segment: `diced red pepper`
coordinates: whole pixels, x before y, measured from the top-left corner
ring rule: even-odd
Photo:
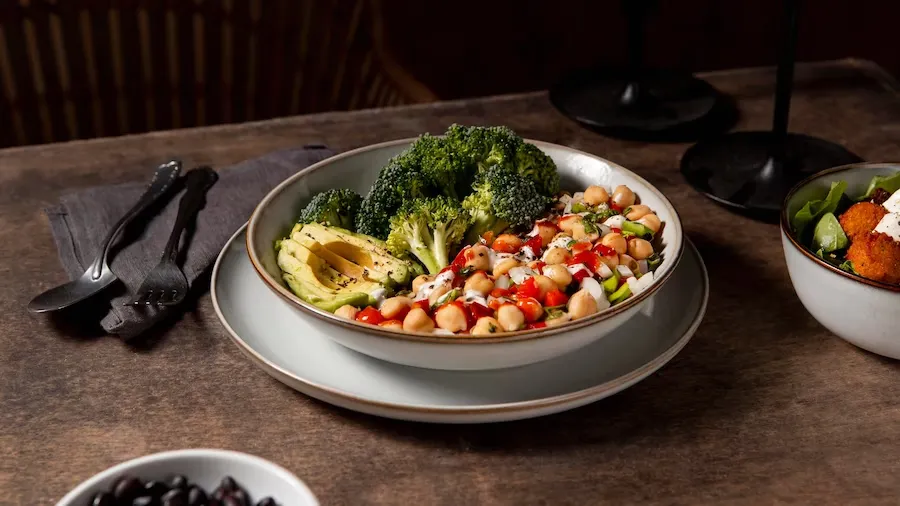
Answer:
[[[547,226],[552,227],[558,232],[560,231],[559,227],[556,224],[549,220],[540,220],[536,222],[536,225],[541,226]]]
[[[517,297],[524,298],[529,298],[527,297],[538,299],[540,292],[540,290],[538,286],[534,277],[529,277],[522,283],[517,286],[516,293]]]
[[[493,231],[489,230],[482,234],[481,238],[487,246],[490,246],[493,242],[494,238],[494,234]]]
[[[431,314],[430,305],[428,300],[426,299],[421,299],[423,300],[415,301],[412,305],[412,307],[418,307],[424,310],[427,314]]]
[[[497,297],[505,297],[509,295],[510,294],[510,290],[502,288],[494,288],[490,293],[490,295],[496,298]]]
[[[602,244],[598,244],[594,246],[593,251],[601,255],[602,256],[607,257],[618,256],[614,248]]]
[[[539,301],[531,297],[521,297],[516,301],[516,305],[524,315],[526,322],[534,322],[540,319],[543,315],[543,308]]]
[[[595,253],[591,251],[585,251],[575,255],[567,261],[567,265],[571,265],[584,264],[592,273],[597,271],[600,267],[601,261],[599,256]]]
[[[558,289],[555,289],[550,291],[546,294],[544,304],[548,307],[560,306],[566,304],[569,298],[565,293]]]
[[[364,309],[357,314],[356,320],[361,322],[376,325],[383,323],[384,319],[379,310],[374,307],[370,306]]]
[[[547,327],[546,323],[542,321],[531,323],[526,324],[525,328],[526,330],[539,329]]]
[[[587,278],[592,276],[591,272],[587,269],[580,269],[577,271],[572,275],[574,280],[579,282],[586,278]]]
[[[585,251],[589,251],[592,247],[592,243],[585,241],[580,241],[573,245],[571,249],[572,253],[576,255],[580,253]]]
[[[466,324],[467,322],[466,328],[468,329],[473,327],[475,323],[476,319],[472,312],[466,307],[466,305],[458,301],[454,301],[450,303],[460,308],[463,312],[466,318]]]
[[[477,302],[473,302],[469,304],[469,308],[476,320],[479,318],[487,316],[493,316],[494,313],[493,310]]]
[[[630,278],[620,277],[619,281],[618,282],[618,287],[625,285]]]
[[[546,263],[542,261],[536,261],[533,265],[532,269],[540,274],[543,274],[543,269],[546,265]]]
[[[621,213],[623,209],[623,208],[619,206],[612,202],[609,202],[609,208],[618,213]]]
[[[527,241],[523,244],[531,249],[535,256],[540,256],[542,247],[542,240],[539,234],[532,237]]]
[[[464,266],[467,260],[466,257],[466,253],[472,248],[469,246],[462,248],[451,263],[451,266],[456,266],[456,270],[453,272],[456,272]]]
[[[613,233],[617,233],[621,234],[622,231],[621,228],[615,227],[610,227],[610,231]]]
[[[505,303],[506,303],[503,299],[497,298],[493,298],[488,302],[489,306],[489,308],[495,311],[499,309],[499,307]]]

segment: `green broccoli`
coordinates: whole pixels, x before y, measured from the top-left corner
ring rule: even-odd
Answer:
[[[435,189],[450,198],[459,199],[471,193],[471,183],[475,167],[468,163],[466,159],[457,152],[446,139],[424,134],[410,147],[407,154]]]
[[[355,220],[361,205],[362,197],[354,191],[347,189],[330,189],[317,194],[300,213],[299,223],[316,223],[353,230]]]
[[[431,184],[425,176],[418,168],[414,160],[407,152],[391,159],[387,165],[381,169],[378,177],[362,203],[356,219],[356,231],[361,233],[385,240],[390,232],[390,219],[407,200],[434,196],[434,191]]]
[[[514,168],[517,149],[523,142],[521,138],[510,129],[504,126],[488,127],[481,127],[475,126],[467,127],[454,124],[449,127],[445,136],[451,147],[465,159],[468,164],[476,167],[478,171],[483,171],[494,165],[498,165],[510,168]]]
[[[390,233],[387,240],[388,247],[393,254],[400,256],[410,253],[420,260],[430,274],[435,275],[449,264],[449,251],[461,241],[470,222],[470,217],[457,200],[442,196],[432,198],[408,200],[390,220]]]
[[[557,193],[559,189],[560,180],[556,165],[550,157],[539,148],[531,143],[523,143],[518,146],[516,154],[516,168],[518,173],[531,179],[545,195],[551,196]]]
[[[550,199],[541,193],[533,181],[519,174],[512,169],[495,165],[480,175],[475,187],[475,192],[465,199],[462,205],[472,216],[472,224],[466,235],[466,241],[471,244],[477,242],[479,237],[489,230],[496,234],[510,227],[520,227],[531,224],[543,214]]]

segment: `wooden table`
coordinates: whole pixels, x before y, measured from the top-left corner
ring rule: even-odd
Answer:
[[[49,505],[82,480],[119,461],[157,451],[187,447],[218,447],[250,452],[282,464],[308,482],[323,504],[786,504],[897,504],[900,499],[900,370],[897,363],[857,350],[829,333],[807,314],[792,290],[784,264],[777,227],[737,218],[686,187],[676,167],[685,144],[652,145],[607,139],[579,128],[552,109],[544,92],[393,109],[331,114],[0,151],[0,305],[0,504]],[[133,351],[116,339],[74,335],[47,318],[26,313],[23,306],[35,293],[65,280],[42,210],[62,193],[86,186],[140,180],[159,161],[176,154],[190,164],[206,163],[220,167],[279,148],[321,141],[341,150],[427,131],[441,132],[449,122],[506,124],[528,137],[564,144],[609,158],[644,175],[673,201],[710,271],[712,290],[707,317],[691,343],[663,370],[625,392],[582,409],[542,419],[490,426],[434,426],[390,421],[344,411],[299,395],[252,365],[225,336],[206,295],[152,350]],[[798,66],[791,129],[840,142],[870,161],[900,160],[900,99],[881,70],[858,60]],[[743,116],[738,129],[765,129],[770,123],[774,74],[770,68],[707,74],[713,84],[738,99]]]

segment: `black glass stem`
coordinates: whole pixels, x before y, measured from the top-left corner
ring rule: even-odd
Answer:
[[[681,160],[682,172],[689,184],[708,197],[731,209],[756,219],[777,223],[785,195],[795,183],[809,175],[834,166],[858,162],[863,160],[845,148],[829,141],[788,131],[789,118],[799,26],[799,0],[785,0],[784,27],[779,52],[772,127],[771,131],[756,131],[736,132],[700,142],[687,150]]]
[[[626,64],[619,67],[598,67],[572,72],[550,89],[550,99],[559,110],[574,120],[589,128],[611,137],[651,141],[691,140],[723,131],[734,122],[733,105],[709,84],[685,72],[646,68],[644,57],[646,20],[656,5],[657,0],[622,0],[626,23]]]

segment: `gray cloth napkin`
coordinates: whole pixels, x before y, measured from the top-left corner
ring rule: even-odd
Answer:
[[[197,217],[195,227],[186,232],[180,265],[195,293],[194,283],[211,265],[227,241],[249,218],[258,202],[276,185],[299,170],[334,154],[323,146],[307,146],[278,151],[218,171],[220,178],[206,195],[206,204]],[[148,272],[158,263],[172,229],[183,190],[169,192],[172,197],[162,207],[145,213],[133,222],[120,237],[110,260],[110,268],[122,283],[115,289],[109,288],[98,297],[107,297],[110,306],[100,322],[105,331],[125,339],[136,337],[179,308],[159,308],[123,306],[137,290]],[[71,279],[80,276],[98,253],[101,243],[115,222],[133,206],[143,192],[155,167],[148,167],[146,181],[88,189],[62,197],[59,204],[46,210],[62,264]]]

